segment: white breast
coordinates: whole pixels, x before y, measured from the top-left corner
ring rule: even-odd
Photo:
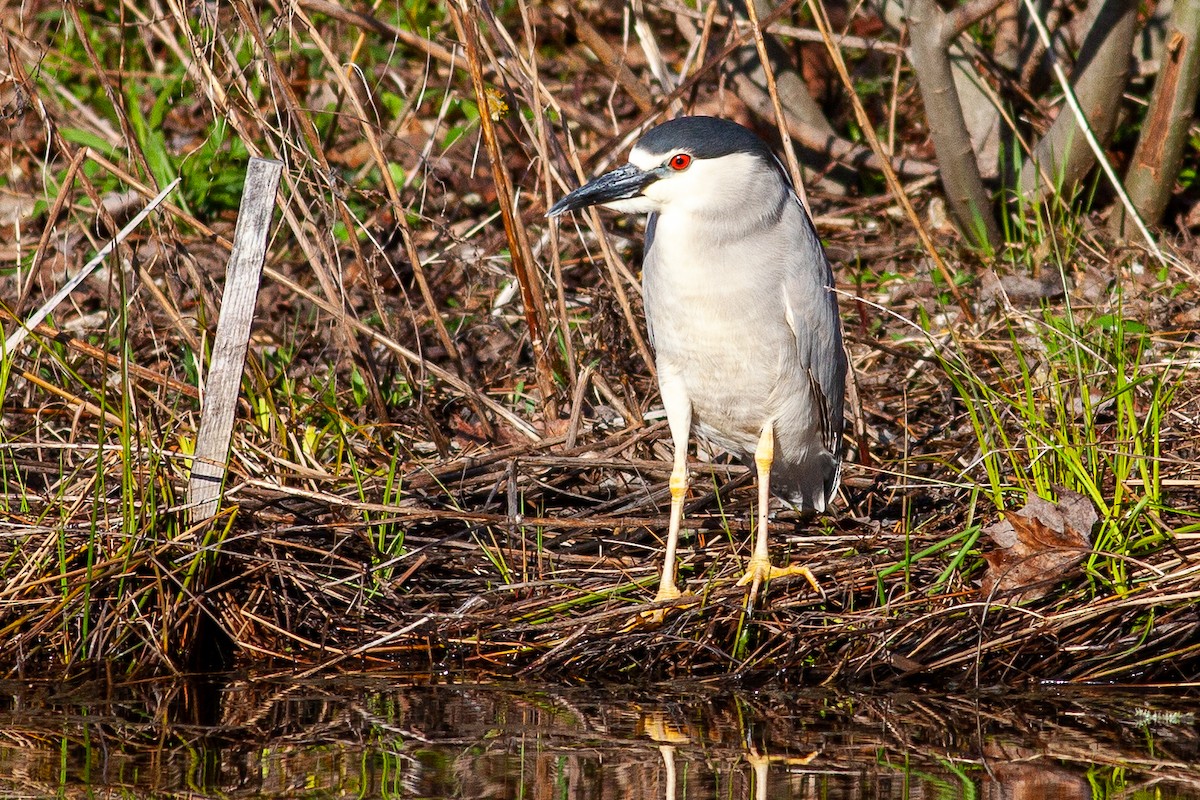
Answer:
[[[826,393],[837,403],[837,429],[840,433],[842,372],[823,374],[833,352],[841,359],[836,306],[828,289],[832,276],[808,224],[763,224],[762,230],[732,231],[717,218],[708,225],[698,225],[695,213],[674,215],[667,210],[653,222],[644,265],[643,287],[647,318],[660,375],[678,378],[686,389],[696,433],[743,458],[753,453],[763,426],[771,420],[776,438],[776,461],[771,483],[778,493],[806,507],[822,509],[838,465],[824,433]],[[805,213],[791,196],[785,217]],[[814,372],[810,360],[821,360]]]

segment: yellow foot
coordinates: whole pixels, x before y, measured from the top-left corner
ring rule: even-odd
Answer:
[[[823,596],[825,593],[814,575],[807,567],[799,565],[789,565],[785,567],[777,568],[773,567],[767,559],[758,559],[752,558],[746,572],[738,582],[738,586],[752,585],[752,596],[756,594],[759,586],[763,583],[782,578],[798,575],[803,576],[814,590]]]
[[[675,585],[670,586],[660,586],[654,602],[662,602],[679,598],[683,595]]]
[[[623,627],[622,631],[627,632],[644,627],[657,627],[664,622],[667,614],[680,608],[695,605],[695,600],[689,595],[682,594],[676,587],[665,588],[660,587],[655,599],[656,604],[685,598],[681,602],[663,607],[644,610],[637,614]]]

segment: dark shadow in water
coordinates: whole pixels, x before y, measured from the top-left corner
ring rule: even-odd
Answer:
[[[1031,696],[942,697],[928,693],[722,692],[681,684],[669,692],[617,687],[598,689],[548,687],[413,685],[411,680],[372,676],[310,682],[238,676],[213,680],[79,686],[67,692],[47,684],[0,684],[0,797],[73,796],[170,797],[247,797],[526,798],[530,800],[738,798],[1012,798],[1017,799],[1200,798],[1200,747],[1194,698],[1074,692]]]

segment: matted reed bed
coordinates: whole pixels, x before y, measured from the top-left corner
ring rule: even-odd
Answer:
[[[12,446],[9,467],[33,476],[56,475],[65,503],[47,504],[26,487],[24,515],[10,514],[0,538],[7,579],[0,592],[5,669],[22,676],[97,666],[145,669],[264,664],[333,670],[397,664],[460,674],[555,676],[567,680],[639,680],[685,674],[747,680],[863,682],[930,681],[962,688],[1028,681],[1163,683],[1196,680],[1200,543],[1187,531],[1141,554],[1097,554],[1049,580],[1046,596],[1021,604],[982,591],[981,529],[996,517],[926,451],[901,464],[849,468],[847,494],[855,503],[827,520],[801,521],[782,514],[774,522],[773,557],[811,566],[826,592],[821,598],[802,580],[774,581],[753,610],[735,583],[748,552],[751,485],[741,465],[699,465],[681,571],[694,600],[656,626],[634,624],[657,581],[668,491],[663,424],[602,430],[589,428],[573,448],[559,435],[538,443],[473,448],[471,455],[407,465],[387,482],[382,471],[349,486],[345,475],[292,475],[291,487],[269,471],[245,475],[232,490],[237,517],[227,526],[182,530],[172,508],[124,507],[119,493],[129,452],[136,457],[125,480],[146,484],[148,451],[72,443]],[[1174,498],[1189,498],[1191,464],[1181,463],[1162,478]],[[1164,431],[1163,448],[1185,455],[1192,433]],[[1188,420],[1187,404],[1176,396],[1176,419]],[[384,503],[388,485],[401,488],[399,501]],[[360,458],[361,473],[382,469]],[[940,412],[914,407],[911,418]]]

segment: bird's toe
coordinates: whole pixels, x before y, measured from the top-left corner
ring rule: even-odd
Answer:
[[[783,567],[773,567],[767,559],[751,559],[744,575],[739,579],[737,586],[751,585],[756,588],[762,583],[798,575],[805,578],[814,591],[824,596],[825,592],[810,569],[801,565],[790,565]]]
[[[680,609],[695,605],[696,601],[690,594],[680,592],[675,586],[669,587],[660,587],[654,602],[658,607],[645,609],[632,617],[621,630],[625,632],[646,628],[658,627],[664,623],[668,615]],[[674,603],[670,601],[680,601]]]

